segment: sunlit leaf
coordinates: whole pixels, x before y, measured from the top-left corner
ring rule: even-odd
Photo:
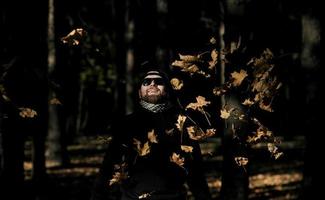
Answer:
[[[139,156],[144,156],[150,153],[150,147],[149,142],[146,142],[142,145],[140,141],[134,138],[133,139],[133,143],[136,147],[136,151],[138,152]]]
[[[148,138],[151,143],[158,143],[157,137],[153,128],[151,132],[150,130],[148,133]]]
[[[176,78],[172,78],[170,82],[174,90],[180,90],[183,86],[183,81]]]
[[[174,152],[173,153],[171,157],[170,155],[170,161],[176,164],[181,167],[184,165],[185,159],[183,158],[178,154]]]
[[[237,86],[241,85],[242,82],[248,75],[246,71],[241,69],[239,73],[235,71],[236,72],[231,73],[232,80],[232,84],[233,86]]]
[[[184,115],[179,115],[177,121],[176,126],[178,130],[182,131],[183,129],[183,127],[187,117]]]
[[[248,164],[248,158],[244,157],[236,157],[234,158],[237,165],[240,166],[244,166]]]
[[[24,118],[35,118],[33,117],[37,116],[37,112],[34,110],[30,108],[19,108],[20,112],[19,113],[20,116]]]
[[[87,33],[84,29],[80,28],[75,28],[77,29],[74,29],[67,35],[61,38],[61,41],[65,44],[67,44],[73,46],[79,45],[82,40],[84,39],[87,34]]]
[[[52,98],[49,103],[52,105],[62,105],[62,104],[58,98]]]
[[[191,153],[193,151],[193,147],[191,146],[185,145],[181,145],[181,149],[185,152],[187,153]]]

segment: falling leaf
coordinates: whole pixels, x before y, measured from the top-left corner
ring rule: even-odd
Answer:
[[[128,178],[128,173],[126,171],[127,165],[128,164],[124,162],[120,164],[115,164],[114,167],[114,171],[115,171],[113,175],[112,179],[109,180],[109,186],[110,186],[116,183],[120,183],[119,184],[124,180]]]
[[[150,130],[148,133],[148,138],[151,143],[158,143],[157,136],[156,136],[153,128],[151,132]]]
[[[170,82],[174,90],[180,90],[183,86],[183,81],[176,78],[172,78]]]
[[[128,177],[127,173],[115,172],[112,179],[111,178],[109,182],[109,186],[110,186],[116,183],[120,183],[124,180],[128,178]]]
[[[255,102],[250,99],[245,99],[244,102],[241,103],[244,105],[250,106],[254,104]]]
[[[151,196],[151,194],[149,193],[145,193],[141,195],[137,198],[140,199],[145,199]]]
[[[20,112],[19,113],[20,116],[24,118],[35,118],[33,117],[37,116],[37,112],[34,110],[30,108],[19,108]]]
[[[144,156],[150,153],[150,147],[149,142],[146,142],[142,145],[140,141],[134,138],[132,139],[134,140],[133,144],[136,145],[136,151],[138,152],[139,156]]]
[[[231,113],[234,109],[235,108],[232,108],[228,110],[227,111],[224,107],[224,109],[220,110],[220,114],[221,112],[220,117],[224,119],[228,119],[230,117]]]
[[[284,152],[280,152],[277,146],[276,147],[274,143],[269,143],[267,144],[268,150],[272,155],[272,157],[273,155],[275,159],[277,159],[284,154],[282,153]]]
[[[194,110],[198,110],[200,111],[202,110],[204,106],[206,106],[211,103],[210,101],[206,101],[205,98],[206,97],[198,96],[196,98],[197,102],[195,103],[191,103],[186,106],[186,109],[190,108]]]
[[[216,65],[218,61],[218,51],[215,49],[214,48],[211,52],[211,59],[213,60],[209,61],[209,67],[207,68],[211,69],[215,68]]]
[[[216,44],[217,41],[216,40],[213,36],[210,40],[211,45],[212,44]]]
[[[241,69],[239,73],[235,71],[236,72],[231,73],[232,81],[232,85],[235,86],[239,86],[242,82],[248,75],[246,71]]]
[[[183,68],[187,68],[192,64],[190,63],[189,63],[182,61],[177,60],[173,62],[172,65],[173,66],[179,67],[185,69]]]
[[[180,157],[180,155],[174,152],[173,153],[171,157],[170,156],[170,161],[176,164],[181,167],[185,164],[184,163],[185,159]]]
[[[244,166],[248,164],[248,158],[244,157],[236,157],[234,158],[237,165],[240,166]]]
[[[261,109],[269,112],[273,112],[274,111],[271,107],[271,104],[266,105],[262,102],[260,100],[259,106]]]
[[[77,29],[73,29],[67,36],[61,38],[61,41],[65,44],[67,44],[73,46],[79,45],[80,43],[85,37],[87,33],[84,29],[80,28],[75,28]]]
[[[187,153],[191,153],[193,151],[193,147],[191,146],[185,145],[181,145],[181,150],[182,150]]]
[[[216,129],[207,129],[206,132],[203,132],[203,130],[196,126],[191,126],[187,127],[187,133],[188,133],[190,138],[193,140],[198,140],[213,136],[214,134],[215,136]]]
[[[182,131],[183,129],[183,127],[187,117],[184,115],[179,115],[177,121],[176,126],[179,131]]]
[[[52,98],[49,103],[52,105],[62,105],[62,104],[58,98]]]
[[[200,61],[200,60],[199,56],[187,55],[185,55],[179,54],[180,60],[187,62],[196,62]]]

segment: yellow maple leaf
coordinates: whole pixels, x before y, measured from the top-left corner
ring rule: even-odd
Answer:
[[[221,110],[220,109],[220,114],[221,112],[220,117],[224,119],[228,119],[230,117],[231,113],[234,109],[234,108],[229,109],[231,110],[226,110],[225,108]]]
[[[152,130],[148,132],[148,138],[151,143],[158,143],[157,137],[153,128]]]
[[[133,139],[133,143],[136,147],[136,151],[138,152],[139,156],[144,156],[150,153],[150,147],[149,142],[146,142],[142,145],[140,141],[134,138]]]
[[[58,98],[53,98],[48,102],[52,105],[62,105],[62,104]]]
[[[244,157],[236,157],[234,158],[237,165],[240,166],[244,166],[248,164],[248,158]]]
[[[178,117],[176,125],[177,129],[181,131],[183,130],[183,127],[187,117],[185,115],[181,115],[181,113]]]
[[[193,147],[191,146],[185,145],[181,145],[181,150],[182,150],[187,153],[189,153],[193,151]]]
[[[249,76],[248,75],[246,71],[241,69],[239,73],[235,71],[232,74],[231,72],[232,81],[232,85],[235,86],[239,86],[245,78],[245,77]]]
[[[37,112],[34,110],[30,108],[26,108],[22,107],[24,108],[19,108],[19,111],[20,109],[19,115],[24,118],[35,118],[33,117],[37,116]]]
[[[65,44],[71,45],[74,46],[79,45],[81,41],[82,40],[84,39],[87,33],[84,29],[80,28],[75,28],[77,29],[74,29],[67,35],[61,38],[61,41]]]
[[[171,157],[170,155],[170,161],[176,164],[181,167],[185,164],[184,163],[185,159],[183,158],[178,154],[174,152],[173,153]]]
[[[183,86],[183,81],[176,78],[172,78],[170,81],[171,84],[174,90],[180,90]]]

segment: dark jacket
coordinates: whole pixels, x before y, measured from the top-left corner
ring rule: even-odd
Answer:
[[[128,116],[111,129],[114,135],[106,154],[92,194],[92,200],[120,199],[125,200],[138,199],[142,195],[147,195],[148,199],[185,200],[187,191],[183,184],[186,183],[193,194],[198,200],[203,200],[210,199],[209,190],[201,166],[202,159],[199,144],[195,141],[188,138],[186,131],[181,134],[176,127],[178,112],[172,108],[165,112],[161,113],[154,113],[141,108]],[[141,148],[147,141],[151,151],[141,155],[137,149],[135,141],[141,141]],[[169,160],[174,152],[182,156],[185,160],[183,167]],[[109,184],[116,172],[123,172],[127,178],[119,182]],[[148,132],[153,131],[157,138],[157,143],[153,142],[148,142]],[[194,147],[192,153],[187,153],[181,150],[181,144]]]

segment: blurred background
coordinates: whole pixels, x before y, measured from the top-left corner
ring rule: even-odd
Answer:
[[[231,41],[235,41],[250,55],[258,56],[268,47],[276,57],[277,74],[282,84],[272,113],[257,113],[281,141],[279,147],[285,155],[278,159],[271,158],[263,142],[249,149],[249,163],[246,167],[231,166],[226,160],[226,148],[230,151],[221,127],[215,137],[201,142],[205,170],[211,193],[215,199],[312,199],[312,171],[315,163],[312,157],[315,151],[314,138],[320,127],[320,120],[315,114],[320,108],[320,2],[312,0],[299,3],[291,0],[173,0],[99,0],[95,1],[79,0],[61,1],[57,0],[33,1],[3,0],[0,4],[0,65],[0,199],[24,198],[29,199],[45,199],[78,200],[89,199],[92,185],[109,139],[109,127],[116,116],[132,112],[135,104],[134,97],[138,94],[134,85],[143,63],[150,61],[171,74],[173,70],[171,64],[181,55],[194,55],[211,50],[211,38],[216,38],[215,47],[220,49]],[[195,78],[186,80],[191,87],[184,96],[184,102],[191,102],[193,97],[207,91],[206,83],[198,84]],[[221,81],[228,77],[222,73],[216,80]],[[209,112],[219,112],[219,104]],[[222,122],[216,122],[216,126],[223,127]]]

